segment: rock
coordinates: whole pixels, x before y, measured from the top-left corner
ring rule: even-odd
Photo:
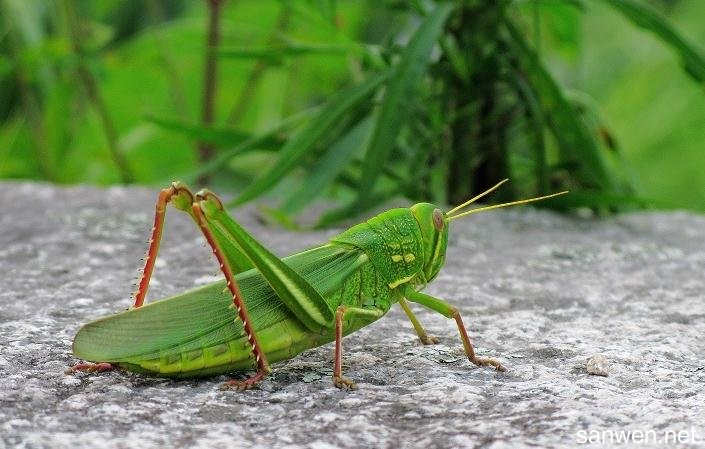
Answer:
[[[608,361],[603,355],[597,354],[588,359],[586,363],[586,371],[590,374],[601,376],[608,376]]]
[[[359,388],[348,393],[332,387],[332,345],[322,346],[276,366],[259,388],[241,393],[217,389],[229,377],[176,381],[117,371],[68,377],[63,369],[77,362],[71,355],[71,340],[81,324],[130,306],[130,296],[151,227],[156,189],[114,187],[105,189],[5,182],[0,187],[0,447],[49,448],[276,447],[299,448],[331,447],[484,448],[575,447],[584,435],[626,429],[659,432],[700,430],[705,416],[705,344],[705,217],[685,212],[639,212],[599,220],[578,218],[526,207],[475,215],[453,222],[446,267],[425,291],[454,303],[461,312],[479,356],[497,358],[509,369],[506,373],[473,366],[464,358],[454,322],[412,305],[430,334],[440,338],[439,345],[421,346],[403,312],[396,305],[384,319],[344,339],[344,372]],[[219,272],[189,218],[170,208],[158,266],[148,300],[168,296],[207,282]],[[236,211],[234,216],[281,256],[324,241],[337,231],[295,233],[259,226],[250,207]],[[589,376],[584,362],[597,351],[612,362],[609,377]]]

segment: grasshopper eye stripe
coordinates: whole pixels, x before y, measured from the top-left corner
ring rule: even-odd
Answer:
[[[256,374],[246,380],[226,382],[225,388],[245,389],[253,387],[270,372],[269,364],[288,359],[305,350],[335,341],[333,384],[340,388],[354,388],[354,383],[342,375],[342,337],[383,317],[395,302],[399,302],[423,344],[435,344],[438,339],[428,336],[403,299],[414,302],[454,320],[468,360],[474,364],[505,370],[498,361],[477,357],[458,310],[446,301],[418,292],[435,277],[444,264],[449,221],[477,212],[537,201],[564,193],[467,210],[462,209],[499,187],[505,180],[444,214],[433,204],[419,203],[409,208],[393,209],[352,227],[319,246],[280,259],[254,238],[223,209],[222,202],[210,191],[202,191],[195,195],[184,185],[176,182],[160,193],[155,210],[155,218],[142,276],[131,309],[88,323],[81,328],[74,339],[73,350],[75,356],[94,363],[80,363],[68,371],[98,372],[116,368],[177,378],[199,377],[256,369]],[[191,216],[210,247],[225,279],[160,301],[143,304],[159,248],[168,203]]]
[[[439,209],[434,209],[432,216],[434,226],[437,231],[441,231],[443,229],[444,225],[444,220],[442,211]]]

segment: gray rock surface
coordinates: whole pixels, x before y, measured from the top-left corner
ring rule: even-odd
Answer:
[[[3,183],[0,192],[0,447],[49,448],[273,447],[342,448],[363,447],[481,447],[486,448],[571,447],[600,438],[611,447],[660,447],[671,432],[686,432],[681,448],[705,445],[705,217],[687,213],[633,213],[603,220],[582,219],[526,208],[480,214],[453,223],[446,268],[426,290],[459,306],[480,355],[498,358],[509,369],[505,374],[473,366],[464,358],[453,321],[417,308],[419,318],[442,343],[429,347],[421,346],[398,306],[383,319],[344,340],[344,371],[360,388],[347,393],[332,386],[332,345],[311,350],[292,360],[274,366],[273,374],[255,390],[239,393],[217,389],[227,376],[203,380],[174,381],[121,372],[68,376],[63,371],[76,362],[69,351],[73,335],[82,323],[127,307],[151,225],[156,189],[75,187],[62,188],[26,183]],[[149,297],[171,295],[218,277],[216,266],[187,218],[172,210]],[[250,230],[281,255],[322,242],[336,231],[293,233],[260,226],[248,210],[235,214]],[[596,353],[609,359],[609,377],[588,375],[585,362]],[[640,443],[634,433],[626,444],[610,443],[616,432],[643,431],[648,441]]]

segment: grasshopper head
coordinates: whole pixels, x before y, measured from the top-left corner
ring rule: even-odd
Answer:
[[[428,203],[418,203],[409,208],[419,224],[423,241],[424,259],[423,270],[427,281],[434,279],[445,262],[445,257],[448,235],[448,220],[445,213],[435,205]]]
[[[451,221],[474,213],[500,208],[529,203],[569,193],[565,191],[548,195],[489,206],[481,207],[463,211],[465,207],[495,190],[509,180],[505,179],[489,189],[477,195],[460,205],[444,213],[435,205],[428,203],[418,203],[410,208],[419,224],[422,233],[424,253],[424,264],[423,268],[427,281],[431,281],[437,275],[444,263],[448,236],[448,226]]]

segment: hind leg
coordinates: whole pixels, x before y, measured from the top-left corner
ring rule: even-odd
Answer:
[[[134,299],[133,308],[138,308],[142,306],[146,297],[147,292],[157,256],[164,227],[166,208],[169,203],[173,202],[175,207],[185,211],[192,215],[190,208],[193,201],[193,196],[187,187],[179,182],[173,182],[169,187],[161,190],[158,197],[155,207],[155,211],[154,222],[149,242],[149,246],[144,260],[145,264],[139,281],[137,290],[134,294]],[[89,373],[109,371],[117,368],[110,363],[104,362],[95,363],[85,362],[72,366],[66,370],[66,374],[72,374],[78,372],[85,372]]]
[[[242,322],[257,366],[257,373],[243,381],[237,380],[231,380],[222,385],[221,389],[247,390],[253,387],[266,376],[271,370],[256,334],[230,264],[224,253],[223,249],[215,237],[202,210],[202,204],[209,200],[214,201],[218,206],[222,204],[219,199],[209,192],[198,194],[192,208],[196,220],[213,253],[226,280],[226,284],[232,296],[233,303]]]

